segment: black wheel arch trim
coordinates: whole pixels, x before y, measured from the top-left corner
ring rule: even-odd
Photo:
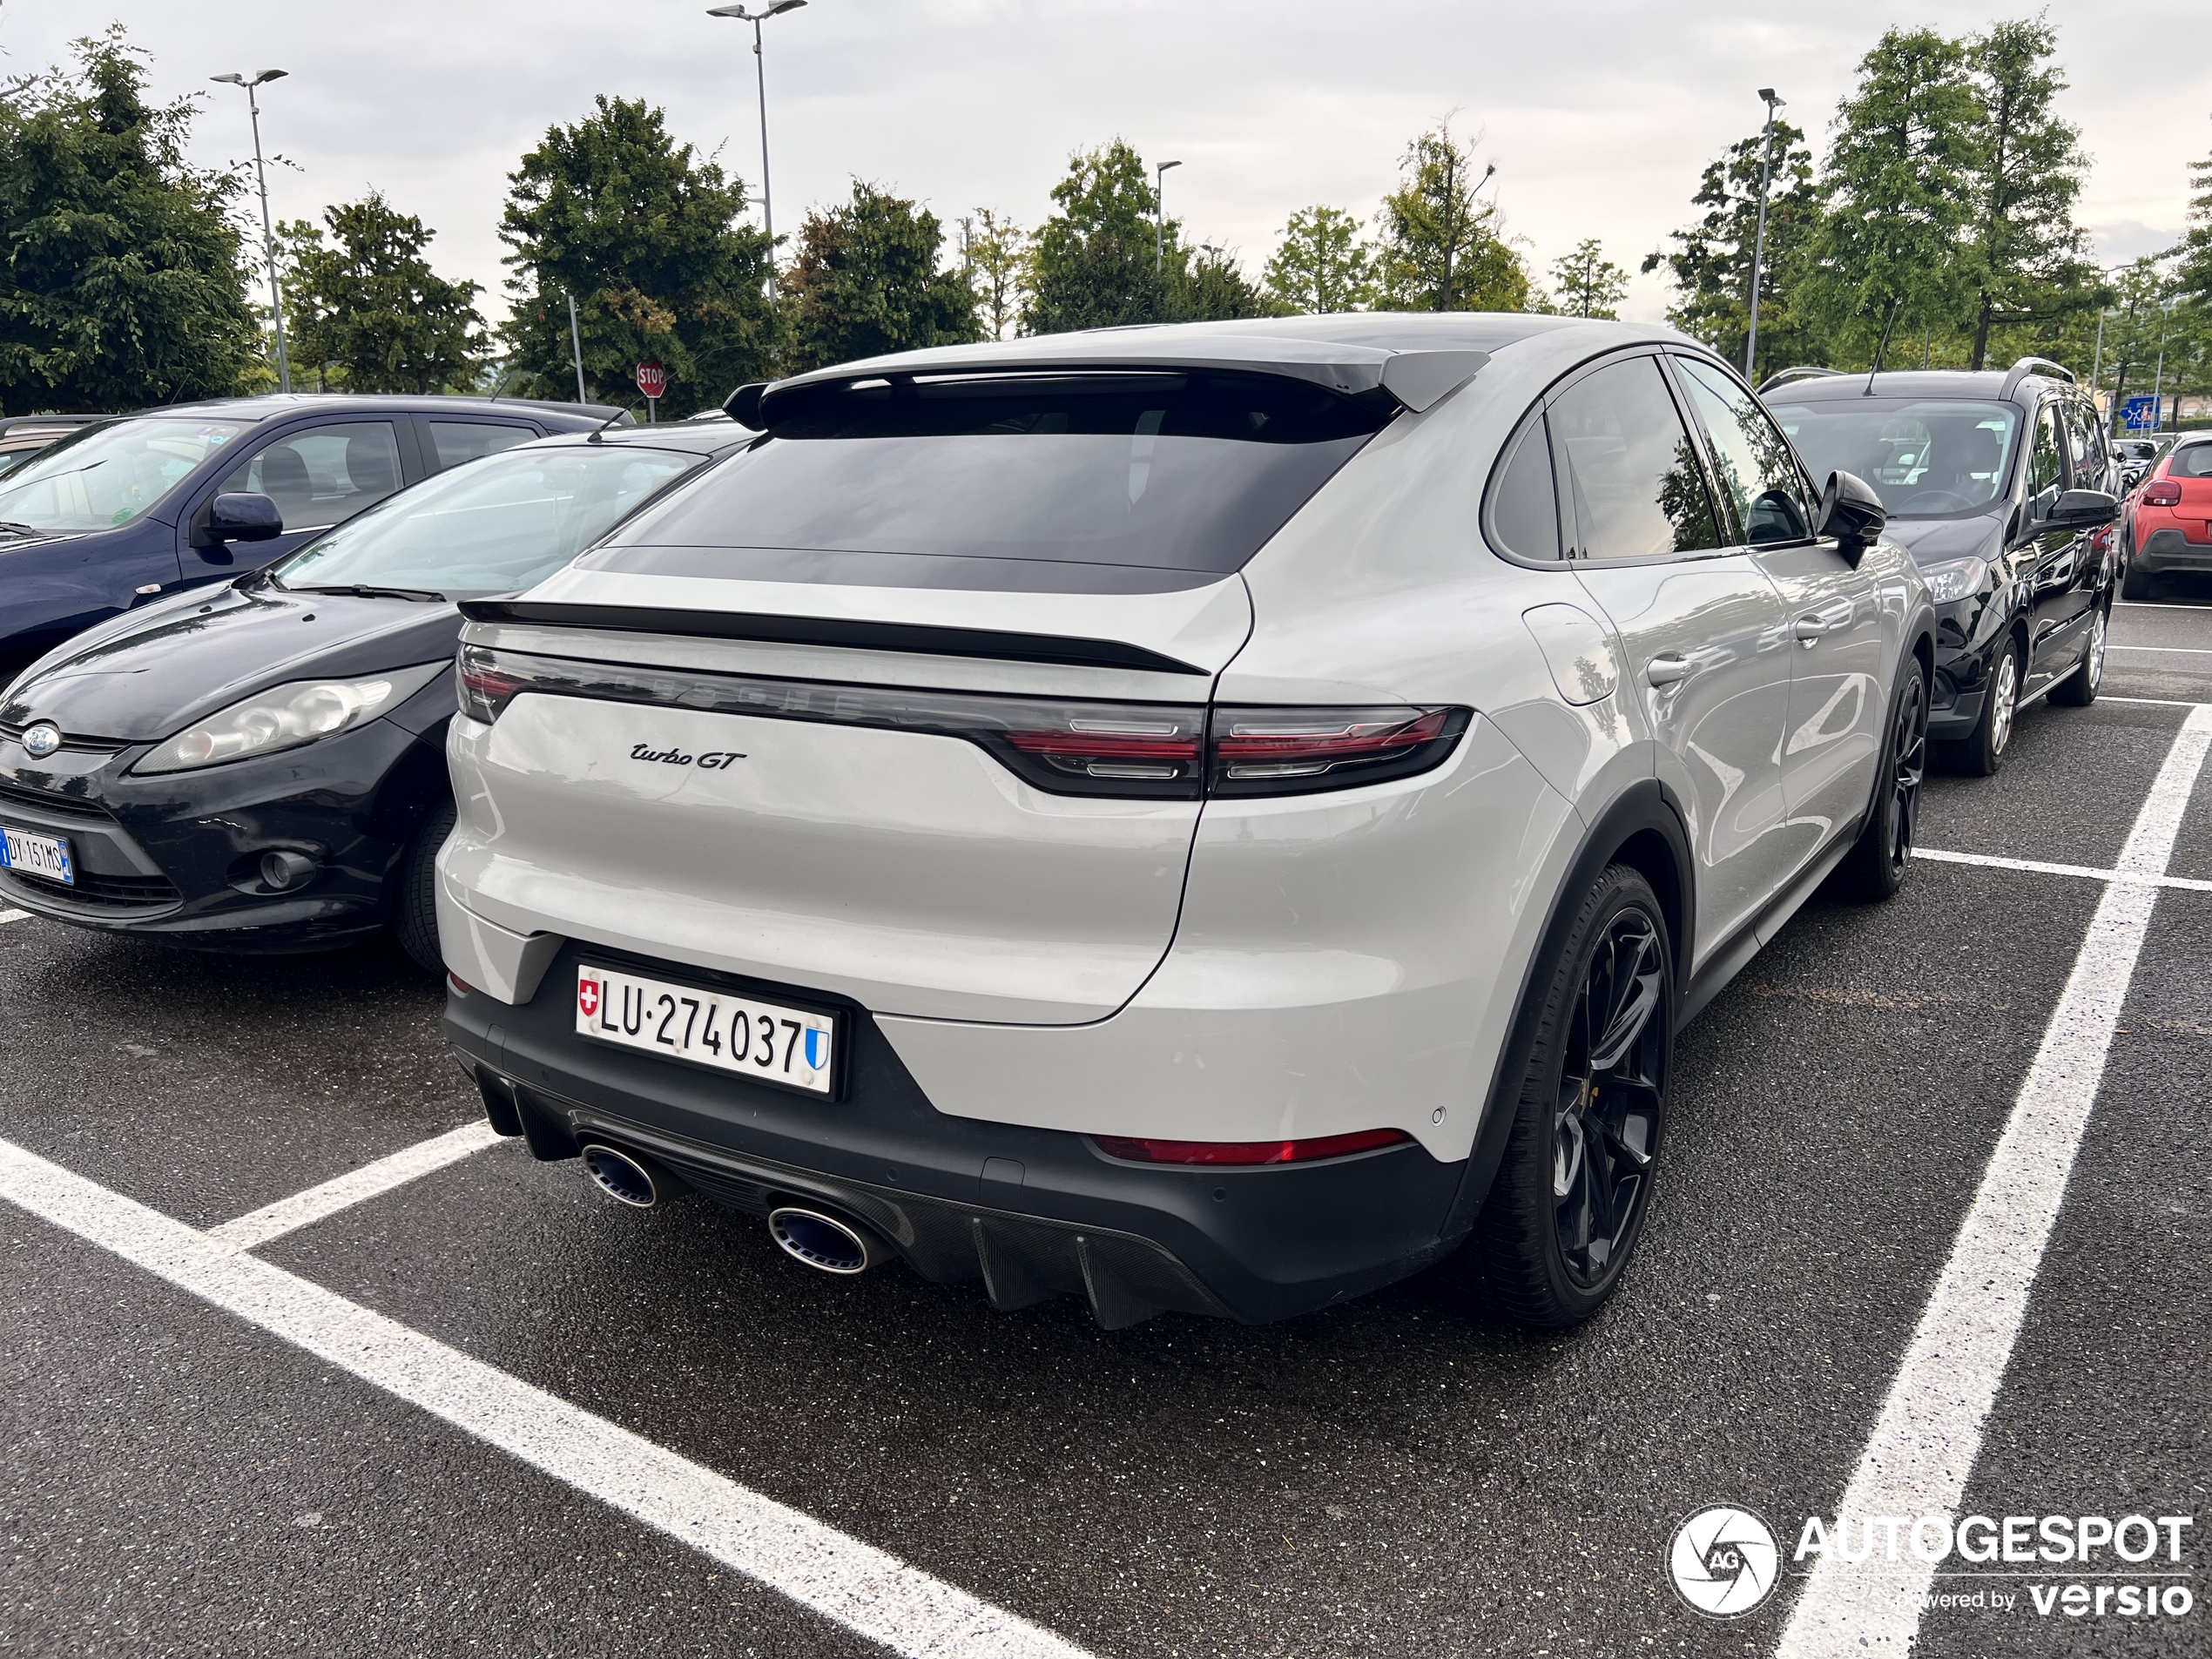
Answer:
[[[1483,1100],[1482,1114],[1462,1178],[1441,1232],[1445,1241],[1457,1241],[1469,1231],[1495,1180],[1517,1112],[1519,1085],[1534,1049],[1541,1001],[1536,974],[1562,945],[1582,898],[1610,864],[1626,861],[1651,880],[1665,914],[1680,1007],[1687,966],[1694,958],[1695,878],[1686,815],[1672,792],[1659,779],[1646,778],[1629,786],[1585,829],[1564,877],[1554,892],[1538,943],[1521,969],[1514,1015]]]

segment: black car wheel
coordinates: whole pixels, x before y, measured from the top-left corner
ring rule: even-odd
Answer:
[[[1987,676],[1984,708],[1975,729],[1967,738],[1946,745],[1946,757],[1956,770],[1973,776],[1993,776],[2000,769],[2014,725],[2022,675],[2022,652],[2016,635],[2000,644]]]
[[[2093,611],[2080,666],[2051,691],[2052,702],[2078,708],[2094,704],[2101,686],[2107,645],[2109,597],[2099,603]]]
[[[1641,1233],[1663,1132],[1676,1005],[1674,967],[1663,909],[1642,873],[1615,864],[1593,884],[1540,985],[1545,995],[1505,1157],[1459,1270],[1494,1306],[1522,1323],[1544,1329],[1569,1326],[1592,1316],[1615,1287]]]
[[[1837,869],[1833,883],[1845,896],[1871,903],[1885,900],[1898,890],[1909,873],[1921,792],[1926,769],[1929,702],[1925,671],[1915,658],[1899,677],[1871,812],[1857,840]]]
[[[2121,597],[2131,603],[2149,603],[2153,597],[2153,578],[2151,573],[2131,559],[2123,576],[2121,584]]]
[[[457,813],[453,799],[444,797],[428,812],[406,851],[394,878],[397,884],[391,924],[395,938],[408,956],[428,973],[443,972],[435,903],[435,857],[456,824]]]

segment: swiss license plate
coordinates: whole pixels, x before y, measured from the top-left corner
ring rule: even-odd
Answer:
[[[827,1096],[833,1092],[834,1055],[839,1035],[835,1016],[730,993],[710,991],[587,964],[578,968],[576,1028],[580,1035]]]
[[[73,886],[75,879],[73,858],[68,840],[9,828],[0,828],[0,864],[21,873],[42,876]]]

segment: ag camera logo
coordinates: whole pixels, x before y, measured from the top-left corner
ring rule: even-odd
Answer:
[[[1686,1604],[1701,1614],[1717,1618],[1735,1618],[1754,1611],[1770,1598],[1778,1582],[1780,1551],[1774,1533],[1762,1519],[1750,1511],[1729,1506],[1713,1506],[1684,1519],[1673,1538],[1669,1558],[1669,1574],[1676,1590]]]

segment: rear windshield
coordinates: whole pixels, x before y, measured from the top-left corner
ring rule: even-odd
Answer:
[[[1301,381],[1261,375],[1143,372],[1042,374],[976,374],[793,388],[771,401],[772,430],[747,453],[636,517],[609,545],[579,561],[587,568],[667,574],[925,587],[1142,591],[1195,585],[1238,570],[1396,410],[1387,396],[1348,397]]]
[[[1914,399],[1853,396],[1796,403],[1769,399],[1770,410],[1804,455],[1815,479],[1824,480],[1832,469],[1853,473],[1875,488],[1891,516],[1899,517],[1957,516],[1982,512],[2005,491],[2020,413],[2011,404],[1974,400]]]

